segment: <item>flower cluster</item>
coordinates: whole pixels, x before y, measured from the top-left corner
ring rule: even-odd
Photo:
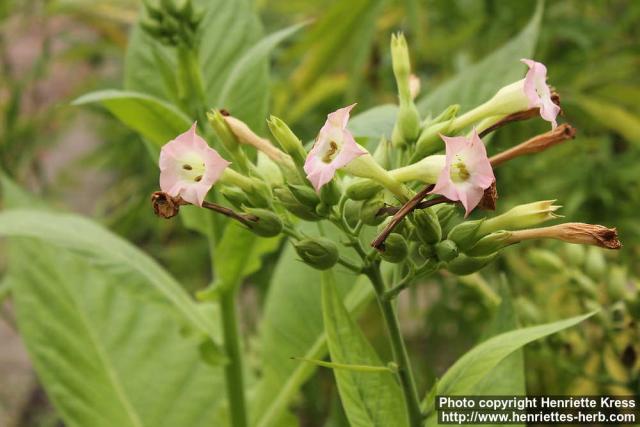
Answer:
[[[477,208],[495,209],[499,183],[493,169],[515,157],[539,152],[574,136],[575,130],[567,124],[557,125],[558,97],[546,83],[547,71],[543,64],[527,59],[521,61],[529,68],[524,78],[498,90],[494,96],[477,107],[458,116],[459,106],[451,106],[434,118],[422,118],[414,102],[419,90],[419,79],[411,73],[408,48],[402,35],[393,35],[391,46],[394,73],[398,89],[399,104],[396,122],[389,142],[383,135],[373,153],[359,143],[349,129],[350,116],[356,104],[346,106],[328,114],[309,150],[282,120],[272,116],[267,122],[275,143],[258,135],[237,117],[215,110],[208,114],[209,123],[231,162],[224,159],[197,132],[196,124],[163,147],[160,156],[160,192],[153,195],[157,214],[167,217],[175,215],[179,206],[189,204],[211,209],[236,219],[262,236],[289,235],[302,261],[320,269],[330,268],[338,263],[357,272],[363,272],[382,260],[403,265],[409,279],[443,268],[460,275],[472,273],[490,262],[503,247],[525,240],[547,238],[611,248],[621,247],[615,230],[596,225],[568,223],[535,229],[542,222],[555,219],[558,207],[549,201],[536,202],[516,207],[498,216],[470,221],[465,219]],[[538,116],[551,123],[553,129],[489,158],[482,137],[516,120],[529,119]],[[297,231],[297,220],[331,222],[347,235],[347,245],[355,247],[362,256],[361,264],[342,256],[337,244],[328,238],[309,236]],[[364,227],[378,227],[378,235],[368,253],[360,244]],[[213,186],[237,211],[205,200]],[[457,205],[463,206],[464,215],[458,215]],[[257,150],[257,158],[248,153]]]

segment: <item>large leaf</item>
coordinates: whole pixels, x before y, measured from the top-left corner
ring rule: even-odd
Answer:
[[[199,53],[198,54],[206,93],[206,106],[219,108],[226,107],[220,103],[222,91],[236,64],[261,37],[262,29],[251,2],[247,0],[198,0],[196,6],[207,11],[201,24]],[[159,97],[169,101],[173,99],[172,89],[165,83],[166,79],[158,70],[175,68],[175,51],[161,45],[145,33],[136,25],[132,31],[126,57],[125,68],[125,88]],[[225,100],[235,108],[230,112],[254,127],[262,126],[265,120],[268,95],[268,61],[264,57],[259,61],[250,65],[244,77],[241,91],[234,91]],[[253,101],[242,104],[235,101],[249,98]]]
[[[106,108],[123,123],[141,135],[159,148],[177,135],[186,131],[191,125],[191,119],[168,103],[152,96],[136,92],[113,90],[105,90],[87,94],[75,100],[73,105],[80,105],[92,103],[99,103]]]
[[[632,113],[618,105],[599,98],[580,95],[574,97],[571,102],[582,109],[596,121],[621,135],[636,146],[640,147],[640,117]]]
[[[324,332],[321,307],[321,273],[298,260],[294,249],[289,245],[281,256],[271,281],[262,319],[260,333],[261,377],[256,389],[252,403],[252,424],[262,427],[277,426],[287,411],[288,406],[296,396],[301,386],[315,371],[316,367],[309,363],[293,361],[290,357],[302,357],[308,359],[322,359],[327,353],[326,339]],[[350,312],[359,312],[371,301],[373,294],[369,282],[364,278],[357,279],[350,271],[338,270],[336,278],[341,295],[346,295],[345,304]],[[311,234],[315,228],[315,224],[305,224],[301,230]]]
[[[390,372],[361,372],[345,369],[333,369],[343,407],[351,426],[364,427],[409,426],[402,392],[398,383]],[[331,271],[323,272],[322,297],[323,316],[331,362],[338,363],[377,366],[381,366],[382,362],[345,307],[337,291],[335,280]]]
[[[15,237],[29,237],[38,238],[83,253],[95,261],[122,269],[144,279],[146,283],[152,285],[181,315],[191,326],[215,339],[215,332],[211,319],[207,318],[176,280],[151,258],[126,241],[99,225],[85,218],[71,214],[64,214],[23,209],[12,209],[0,213],[0,235]]]
[[[429,93],[419,101],[418,107],[422,114],[429,112],[436,114],[451,104],[460,104],[462,111],[466,111],[487,100],[502,86],[522,78],[525,69],[519,61],[522,58],[532,58],[538,38],[544,3],[540,1],[535,13],[526,27],[516,36],[499,49],[487,56],[479,62],[469,67]]]
[[[123,286],[121,276],[112,276],[103,269],[91,265],[86,258],[32,239],[11,242],[10,273],[18,326],[42,385],[68,427],[141,427],[206,426],[217,425],[216,403],[224,396],[221,371],[202,362],[197,349],[198,341],[180,336],[180,313],[141,299],[128,291],[136,286]],[[140,280],[129,275],[128,282]]]
[[[477,384],[493,371],[496,366],[509,355],[529,343],[575,325],[592,316],[594,312],[551,323],[519,329],[498,335],[483,342],[472,349],[455,362],[448,370],[437,385],[437,395],[469,395]],[[423,402],[423,406],[433,406],[433,402]]]

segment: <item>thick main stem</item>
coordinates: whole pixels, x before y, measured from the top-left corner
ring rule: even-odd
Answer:
[[[227,393],[227,397],[230,409],[231,423],[232,427],[248,427],[244,389],[243,368],[240,338],[237,323],[236,298],[236,290],[230,290],[223,293],[220,299],[220,304],[223,328],[225,350],[228,362],[225,366],[225,378]]]
[[[386,289],[380,271],[378,262],[366,270],[366,274],[372,283],[375,290],[377,300],[380,307],[390,340],[394,361],[398,367],[398,375],[405,399],[408,414],[411,427],[420,427],[422,424],[422,415],[417,390],[405,344],[400,329],[399,324],[392,301],[385,298],[384,296]]]

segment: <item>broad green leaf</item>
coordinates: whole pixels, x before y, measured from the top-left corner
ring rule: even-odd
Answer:
[[[224,108],[228,106],[220,103],[222,91],[236,64],[260,38],[262,34],[261,25],[254,11],[252,2],[245,0],[228,1],[224,0],[198,0],[195,6],[207,11],[201,24],[200,43],[198,53],[201,71],[205,88],[207,108]],[[173,96],[166,82],[167,76],[157,72],[160,67],[157,58],[163,58],[163,70],[175,63],[175,50],[163,46],[143,32],[138,23],[132,31],[126,56],[125,67],[125,88],[149,94],[167,100],[172,100]],[[230,110],[232,114],[247,122],[253,129],[264,125],[268,95],[268,59],[264,57],[247,70],[242,86],[242,91],[233,91],[226,100],[234,109]],[[239,100],[248,100],[252,100],[241,105]]]
[[[216,403],[222,399],[224,386],[220,368],[211,367],[200,360],[195,339],[187,339],[180,335],[180,312],[149,302],[128,291],[133,287],[122,283],[122,278],[93,265],[85,258],[34,239],[11,241],[10,273],[13,286],[12,293],[19,329],[42,385],[67,427],[165,427],[182,426],[205,427],[217,424]],[[129,275],[127,281],[140,280]]]
[[[390,104],[385,104],[367,110],[354,116],[349,122],[348,127],[355,137],[361,137],[374,138],[378,139],[382,137],[391,138],[391,133],[395,122],[398,106]]]
[[[267,103],[268,99],[264,97],[260,99],[255,98],[252,78],[251,74],[258,68],[267,61],[272,50],[280,43],[287,38],[291,36],[307,24],[304,23],[291,26],[271,34],[265,37],[245,52],[242,57],[237,60],[232,69],[220,92],[217,103],[230,111],[238,111],[248,104],[255,104],[260,101],[265,105],[259,105],[259,111],[265,111],[265,116],[268,107]]]
[[[360,372],[344,369],[333,369],[343,407],[351,426],[358,427],[366,427],[409,426],[402,391],[394,376],[389,372]],[[338,293],[332,271],[323,271],[322,296],[323,316],[330,356],[333,363],[380,366],[382,362],[345,307]]]
[[[620,134],[630,142],[640,147],[640,117],[615,104],[599,98],[584,96],[575,96],[571,102],[586,112],[596,121],[602,125]]]
[[[142,93],[114,90],[106,90],[90,93],[80,97],[73,102],[74,106],[92,103],[100,103],[124,124],[151,142],[158,148],[181,133],[185,132],[192,124],[190,118],[168,103],[157,98]]]
[[[243,279],[258,270],[261,265],[261,257],[270,252],[276,249],[279,242],[279,237],[269,238],[263,238],[258,236],[239,224],[232,222],[225,229],[222,240],[217,245],[214,254],[214,264],[216,267],[216,281],[218,285],[224,288],[232,288],[238,286]]]
[[[588,314],[541,325],[519,329],[495,336],[483,342],[472,349],[455,362],[448,370],[438,383],[437,395],[467,395],[471,393],[474,387],[490,373],[506,357],[527,344],[531,342],[575,325],[592,316],[593,312]],[[433,402],[423,402],[423,406],[432,406]]]
[[[321,274],[299,260],[292,246],[288,245],[281,256],[272,278],[261,324],[260,333],[261,377],[256,387],[251,406],[252,425],[263,427],[280,426],[279,422],[286,416],[288,406],[298,394],[300,388],[316,369],[314,365],[293,361],[290,357],[303,357],[309,359],[322,359],[327,353],[326,339],[324,333],[320,300],[321,296]],[[357,278],[350,272],[339,268],[336,277],[341,295],[345,295],[345,304],[351,313],[358,313],[374,298],[369,282],[363,277]],[[302,231],[314,235],[315,224],[303,224]]]
[[[27,209],[12,209],[0,212],[0,235],[12,237],[34,237],[85,254],[92,260],[134,273],[138,277],[144,278],[148,284],[152,285],[182,316],[191,326],[215,339],[213,324],[201,311],[197,309],[197,305],[176,280],[151,258],[126,241],[99,225],[78,215],[36,211]]]
[[[489,99],[500,88],[523,77],[525,68],[520,62],[520,58],[532,58],[538,38],[544,3],[540,0],[536,11],[527,26],[516,36],[499,49],[495,51],[476,64],[466,68],[454,77],[430,92],[418,102],[418,107],[422,114],[428,113],[437,114],[451,104],[460,104],[464,112]]]

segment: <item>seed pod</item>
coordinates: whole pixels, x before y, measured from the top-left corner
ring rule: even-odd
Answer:
[[[364,223],[368,225],[375,226],[379,224],[385,220],[385,215],[379,215],[380,210],[384,207],[384,202],[382,198],[375,198],[373,199],[367,200],[362,203],[360,211],[360,218]]]
[[[281,187],[273,190],[275,198],[290,212],[298,218],[308,221],[317,221],[322,218],[316,214],[315,210],[301,204],[294,196],[288,188]]]
[[[367,200],[372,198],[378,194],[383,191],[384,187],[378,183],[372,180],[368,179],[357,179],[352,182],[346,189],[346,194],[350,199],[359,201],[363,200]]]
[[[294,134],[284,121],[274,116],[271,116],[267,123],[272,134],[283,150],[293,158],[296,163],[300,166],[304,164],[307,154],[300,139]]]
[[[360,211],[362,203],[358,201],[352,200],[347,200],[344,206],[343,214],[349,226],[354,227],[357,225],[360,219]]]
[[[330,206],[336,205],[340,200],[342,194],[338,186],[334,180],[327,183],[321,187],[319,194],[320,200],[324,203]]]
[[[448,239],[454,241],[457,245],[460,251],[464,252],[475,244],[482,236],[478,235],[478,229],[484,221],[484,219],[479,220],[462,222],[451,229],[447,236]]]
[[[251,224],[251,231],[260,236],[265,237],[273,237],[281,233],[283,228],[282,220],[273,212],[265,209],[253,208],[245,208],[245,211],[259,219]]]
[[[443,240],[445,241],[438,242],[435,246],[435,252],[437,257],[439,261],[448,262],[454,259],[458,256],[458,247],[453,241],[449,240]]]
[[[318,195],[313,189],[307,186],[303,185],[289,185],[289,189],[296,199],[302,204],[311,208],[315,208],[320,202]]]
[[[415,227],[415,231],[419,239],[426,244],[432,244],[440,241],[442,237],[442,232],[437,215],[433,209],[428,208],[426,209],[420,209],[413,212],[411,216],[411,221]]]
[[[490,255],[482,257],[470,257],[464,254],[461,254],[456,258],[448,263],[446,267],[451,273],[458,275],[468,275],[480,270],[491,262],[497,257],[497,253],[495,253]]]
[[[382,259],[388,262],[393,263],[397,263],[401,262],[405,260],[408,254],[408,246],[406,241],[403,236],[397,233],[391,233],[386,239],[384,245],[384,251],[380,254]]]
[[[337,263],[339,256],[338,249],[334,243],[326,238],[317,237],[304,239],[293,244],[298,256],[306,263],[312,267],[321,270],[325,270],[331,268]]]

